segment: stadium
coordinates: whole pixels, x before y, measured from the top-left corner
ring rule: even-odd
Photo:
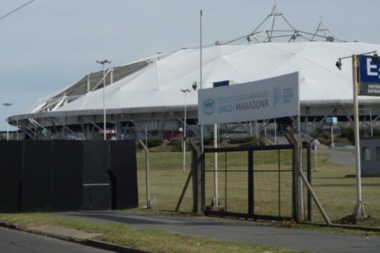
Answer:
[[[172,139],[181,136],[183,126],[187,127],[187,135],[196,138],[200,137],[200,128],[197,123],[198,111],[197,91],[201,88],[212,88],[214,83],[227,80],[233,85],[274,77],[294,72],[299,72],[300,111],[301,131],[307,134],[323,126],[327,118],[333,117],[337,119],[339,126],[350,126],[353,122],[353,98],[352,63],[350,59],[342,60],[342,66],[339,70],[335,64],[338,59],[356,54],[380,51],[380,45],[361,42],[346,42],[337,38],[320,22],[315,32],[304,32],[295,28],[285,17],[275,5],[271,12],[253,32],[226,42],[217,41],[211,45],[201,45],[195,48],[183,48],[167,53],[160,53],[123,65],[88,74],[76,82],[51,96],[40,99],[27,113],[9,116],[8,122],[24,133],[27,139],[95,139],[104,136],[116,139],[142,138],[147,131],[149,136],[159,136],[165,139]],[[280,132],[290,125],[295,124],[294,118],[281,118],[255,122],[243,122],[219,126],[222,133],[248,133],[254,135],[269,131]],[[370,130],[377,126],[380,113],[380,98],[375,96],[359,96],[359,104],[361,127]],[[107,62],[103,62],[103,68],[107,68]],[[206,134],[212,130],[206,126]]]

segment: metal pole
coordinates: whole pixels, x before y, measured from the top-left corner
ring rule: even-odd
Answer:
[[[106,106],[105,89],[106,86],[105,81],[105,68],[103,63],[103,139],[106,140]]]
[[[274,135],[275,145],[277,145],[277,128],[276,117],[274,120]]]
[[[186,167],[186,130],[187,132],[186,128],[187,108],[187,101],[186,96],[188,92],[192,92],[188,89],[184,90],[182,88],[181,91],[185,94],[185,98],[184,115],[184,120],[183,137],[183,171],[185,171]]]
[[[6,114],[7,130],[7,140],[9,140],[9,123],[8,119],[9,115],[9,107],[12,106],[12,103],[3,103],[3,104],[6,108]]]
[[[144,148],[145,150],[145,156],[146,174],[146,192],[147,208],[151,208],[150,190],[150,174],[149,157],[149,153],[147,137],[147,125],[145,125],[145,129],[146,147]]]
[[[17,140],[19,140],[19,129],[18,116],[17,119]]]
[[[358,61],[358,55],[352,55],[353,79],[353,86],[354,118],[354,122],[355,128],[354,126],[355,136],[355,150],[356,172],[357,194],[357,202],[354,211],[354,215],[357,217],[366,217],[365,211],[362,202],[361,176],[360,141],[359,119],[359,115],[358,96],[358,83],[357,74],[359,66]]]
[[[317,159],[317,145],[314,141],[314,147],[315,161],[315,172],[318,172]]]
[[[106,86],[105,79],[105,64],[109,63],[110,65],[111,61],[105,60],[101,61],[95,61],[98,63],[103,65],[103,139],[106,140],[106,105],[105,90]]]
[[[7,140],[9,140],[9,119],[8,121],[9,113],[9,106],[7,106],[7,120],[6,118],[7,124]]]
[[[203,16],[203,12],[204,11],[200,10],[200,89],[202,89],[203,80],[202,73],[203,64],[202,53],[202,46],[203,48],[202,41],[202,36]],[[204,151],[204,145],[203,141],[204,137],[204,127],[205,126],[201,125],[201,136],[200,141],[201,147],[201,151],[202,155]]]
[[[371,137],[373,137],[373,132],[372,117],[371,108],[369,108],[370,118],[370,129]]]
[[[186,107],[187,103],[186,99],[187,95],[186,97],[186,91],[185,93],[185,100],[184,117],[184,124],[183,141],[183,171],[185,171],[186,167],[186,119],[187,121],[186,116],[187,116],[186,113],[187,109]]]
[[[219,206],[218,181],[218,153],[216,152],[214,152],[214,202],[213,200],[214,206]],[[218,146],[218,125],[216,124],[214,124],[214,148],[217,148]]]

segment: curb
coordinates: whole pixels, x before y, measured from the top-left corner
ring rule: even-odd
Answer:
[[[105,250],[114,251],[120,253],[148,253],[148,252],[137,250],[136,250],[132,248],[122,246],[104,242],[92,239],[89,239],[84,242],[85,245],[101,249]]]
[[[100,249],[105,250],[113,251],[119,253],[149,253],[149,252],[137,250],[132,248],[114,244],[108,243],[93,239],[86,239],[84,240],[72,237],[60,236],[61,235],[39,232],[31,230],[24,230],[19,228],[15,225],[2,222],[0,222],[0,227],[34,234],[47,236],[50,237],[66,241],[80,244]]]

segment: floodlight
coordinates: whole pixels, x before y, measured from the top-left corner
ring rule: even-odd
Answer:
[[[193,90],[195,91],[197,88],[197,82],[194,82],[192,86]]]
[[[373,57],[372,58],[373,63],[374,62],[378,62],[379,61],[379,57],[378,57],[377,53],[374,53]]]
[[[336,63],[337,64],[335,64],[338,69],[341,70],[342,63],[340,58]]]

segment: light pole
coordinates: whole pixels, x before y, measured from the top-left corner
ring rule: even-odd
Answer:
[[[185,171],[186,157],[186,125],[187,107],[187,103],[186,96],[187,98],[187,93],[192,92],[188,89],[181,89],[181,93],[182,91],[185,95],[185,99],[184,116],[184,120],[183,137],[183,171]]]
[[[110,64],[111,62],[112,61],[104,60],[102,61],[95,61],[99,64],[102,64],[103,66],[103,139],[106,140],[106,106],[105,89],[105,64]]]
[[[9,125],[8,121],[9,111],[9,107],[12,106],[12,103],[10,103],[6,102],[8,103],[3,103],[3,104],[6,108],[7,112],[6,116],[7,114],[6,118],[7,126],[7,140],[9,140]]]

